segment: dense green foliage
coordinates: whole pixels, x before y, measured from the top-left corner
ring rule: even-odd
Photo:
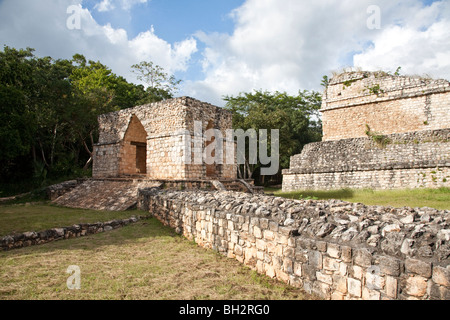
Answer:
[[[94,143],[98,140],[98,115],[143,104],[172,98],[181,82],[165,72],[160,66],[144,61],[131,67],[138,79],[146,83],[147,87],[127,82],[125,78],[116,75],[106,66],[99,62],[88,60],[82,55],[76,53],[71,60],[35,57],[33,48],[17,49],[5,46],[0,55],[0,197],[28,191],[47,183],[89,174]],[[242,93],[236,97],[225,96],[226,107],[233,112],[234,127],[244,129],[269,129],[269,148],[270,146],[270,129],[280,129],[280,170],[273,180],[281,181],[281,169],[289,167],[289,159],[291,155],[299,153],[304,145],[321,139],[321,125],[318,113],[321,101],[320,93],[300,91],[297,96],[290,96],[285,93],[256,91],[252,93]],[[241,167],[244,176],[259,179],[260,164],[247,165]]]
[[[261,129],[267,129],[269,150],[271,140],[270,129],[279,129],[279,141],[280,167],[276,176],[270,177],[273,183],[281,183],[281,170],[289,167],[290,157],[301,152],[304,145],[314,141],[320,141],[322,133],[321,124],[318,111],[321,105],[321,95],[313,91],[299,91],[298,96],[291,96],[286,93],[261,91],[255,91],[251,93],[242,93],[236,97],[225,96],[223,100],[227,101],[226,108],[232,111],[233,115],[233,128],[247,130],[253,127],[257,132]],[[254,165],[247,163],[240,168],[240,175],[245,178],[251,177],[262,183],[268,183],[263,177],[259,177],[259,169],[261,165],[258,160],[258,164]]]
[[[125,78],[116,75],[106,66],[96,61],[87,61],[83,55],[75,54],[71,60],[56,60],[49,57],[40,58],[35,56],[32,48],[16,49],[6,46],[0,53],[0,177],[4,196],[9,194],[4,190],[8,184],[18,185],[22,181],[26,181],[27,189],[38,186],[49,179],[53,180],[63,177],[77,176],[88,172],[92,159],[93,145],[97,138],[97,118],[100,114],[173,97],[172,93],[159,87],[149,87],[145,89],[143,85],[128,83]]]

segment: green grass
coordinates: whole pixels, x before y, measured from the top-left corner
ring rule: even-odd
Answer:
[[[309,198],[322,200],[327,199],[338,199],[346,201],[363,203],[367,205],[380,205],[398,207],[408,206],[409,207],[429,207],[439,209],[450,209],[450,188],[428,189],[383,190],[359,189],[345,189],[325,191],[303,190],[292,192],[282,192],[281,189],[275,189],[267,188],[265,191],[273,194],[279,196],[292,199]]]
[[[154,218],[111,231],[74,239],[65,240],[8,251],[0,252],[0,300],[15,299],[138,299],[162,299],[173,300],[196,299],[241,299],[245,300],[284,299],[317,299],[303,291],[255,272],[233,259],[229,259],[211,250],[203,249],[194,243],[178,235],[171,229],[162,225],[158,220]],[[78,265],[81,271],[81,290],[69,290],[65,284],[69,276],[66,272],[69,265]],[[66,210],[70,214],[73,210],[62,209],[57,215],[64,215]],[[45,210],[45,205],[36,207]]]
[[[82,209],[77,209],[65,208],[49,204],[46,202],[41,202],[37,203],[31,203],[8,205],[0,205],[0,237],[8,234],[25,232],[30,231],[40,231],[57,227],[70,226],[79,223],[91,223],[127,218],[133,215],[142,214],[142,212],[132,211],[115,212],[109,211],[98,211]]]

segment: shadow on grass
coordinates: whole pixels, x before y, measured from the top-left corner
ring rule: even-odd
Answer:
[[[172,228],[163,225],[160,221],[155,218],[150,218],[109,231],[97,233],[75,238],[63,239],[58,240],[36,245],[4,251],[0,251],[0,258],[6,256],[22,255],[47,253],[52,251],[69,250],[95,251],[103,247],[116,246],[120,251],[120,247],[134,244],[141,239],[147,241],[152,238],[166,238],[169,243],[175,239],[176,242],[183,241],[190,241],[175,232]],[[141,212],[142,216],[146,212]]]

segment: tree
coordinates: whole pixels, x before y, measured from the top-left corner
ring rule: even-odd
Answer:
[[[157,99],[162,100],[173,98],[174,94],[178,91],[178,86],[181,82],[181,80],[177,80],[174,75],[167,74],[161,66],[157,65],[150,61],[143,61],[138,64],[131,65],[132,71],[137,75],[137,79],[145,82],[148,86],[147,91],[153,99]]]
[[[255,91],[251,93],[242,93],[235,97],[225,96],[224,99],[227,102],[225,108],[233,112],[233,128],[247,130],[252,128],[257,131],[261,129],[268,129],[269,138],[268,136],[269,147],[272,140],[270,136],[270,129],[279,129],[280,170],[274,180],[281,180],[281,169],[289,167],[290,156],[299,153],[305,144],[321,139],[321,124],[318,111],[321,104],[321,97],[318,92],[300,91],[297,96],[291,96],[284,92],[276,92],[272,93],[265,91]],[[259,162],[255,165],[250,165],[247,160],[243,168],[244,173],[243,177],[254,177],[261,165]]]
[[[10,172],[17,172],[17,174],[29,172],[29,168],[23,167],[22,162],[20,158],[28,154],[33,141],[35,125],[34,120],[34,116],[30,107],[33,86],[32,69],[33,49],[30,48],[17,50],[6,45],[0,55],[0,151],[0,176],[5,177],[10,176]],[[22,166],[22,172],[17,169]]]

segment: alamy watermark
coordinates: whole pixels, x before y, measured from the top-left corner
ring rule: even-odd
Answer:
[[[277,174],[279,167],[279,129],[270,129],[270,155],[268,154],[269,146],[269,137],[267,129],[261,129],[257,131],[254,129],[249,129],[245,131],[241,129],[229,129],[225,130],[225,136],[219,129],[208,129],[203,133],[202,121],[194,121],[194,133],[192,137],[187,129],[184,133],[184,141],[183,145],[174,146],[170,153],[171,159],[174,163],[190,164],[196,164],[200,165],[204,163],[208,165],[219,164],[239,165],[247,163],[253,165],[259,163],[263,166],[261,169],[261,175],[273,175]],[[246,143],[246,139],[248,139],[248,156],[246,160]]]
[[[81,15],[82,7],[79,5],[70,5],[69,7],[68,5],[66,12],[69,16],[66,20],[66,27],[70,30],[80,30],[81,28]]]
[[[367,14],[370,15],[366,21],[367,28],[371,30],[377,29],[377,30],[381,29],[381,9],[379,6],[375,5],[370,5],[367,9]]]
[[[67,268],[66,273],[70,274],[66,282],[67,288],[71,290],[77,290],[81,289],[81,270],[79,266],[75,265],[71,265]]]

